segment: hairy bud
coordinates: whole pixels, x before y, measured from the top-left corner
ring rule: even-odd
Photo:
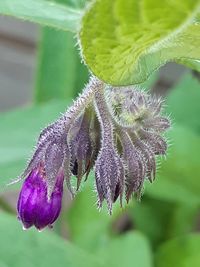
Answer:
[[[83,176],[86,172],[90,170],[91,159],[92,155],[92,143],[90,135],[90,113],[89,115],[87,110],[87,112],[85,112],[82,118],[82,120],[79,120],[79,124],[78,126],[76,122],[76,128],[77,126],[78,130],[72,137],[70,141],[70,150],[72,157],[72,173],[77,176],[77,189],[79,188],[81,180]]]
[[[140,192],[141,188],[142,188],[146,173],[146,165],[143,156],[133,143],[130,137],[125,131],[121,131],[120,135],[123,149],[123,160],[125,164],[126,168],[126,176],[125,180],[126,192],[126,198],[127,202],[128,202],[132,194],[132,193],[136,193],[140,194]]]
[[[167,148],[167,144],[162,134],[165,131],[170,127],[170,120],[161,114],[162,108],[162,101],[151,96],[144,92],[137,90],[132,87],[117,88],[109,87],[107,91],[107,97],[109,100],[111,113],[115,122],[122,145],[123,149],[123,157],[126,168],[126,177],[125,181],[126,187],[126,199],[128,201],[132,193],[136,193],[140,196],[141,190],[146,177],[151,182],[155,179],[156,171],[156,155],[165,155]]]
[[[124,170],[122,162],[120,158],[114,148],[111,145],[103,146],[96,161],[95,168],[96,185],[99,201],[99,207],[101,207],[103,200],[106,199],[108,206],[109,211],[111,214],[112,208],[112,203],[114,203],[118,197],[119,195],[122,200],[123,189],[124,177]]]

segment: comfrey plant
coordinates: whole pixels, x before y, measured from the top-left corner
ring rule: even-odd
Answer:
[[[153,182],[156,172],[156,155],[165,155],[167,148],[167,144],[162,134],[170,125],[169,119],[161,115],[162,109],[162,101],[147,94],[133,87],[114,88],[106,85],[95,77],[92,77],[83,92],[69,109],[56,121],[45,128],[41,133],[33,156],[20,178],[25,178],[18,201],[18,217],[25,229],[29,228],[34,225],[39,230],[52,225],[59,215],[61,208],[64,179],[73,197],[85,175],[85,181],[91,169],[95,169],[96,189],[98,196],[98,208],[102,206],[103,201],[106,200],[109,212],[111,214],[113,203],[119,198],[122,206],[123,195],[125,195],[127,203],[134,194],[140,197],[145,179]],[[77,176],[77,186],[76,191],[71,184],[71,175]]]

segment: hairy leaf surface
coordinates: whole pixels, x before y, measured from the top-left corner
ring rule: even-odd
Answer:
[[[86,62],[93,73],[106,82],[115,85],[124,85],[140,83],[147,79],[152,72],[169,61],[173,61],[188,65],[199,70],[200,48],[200,0],[186,0],[169,0],[158,1],[150,0],[144,0],[140,1],[136,0],[115,0],[111,1],[105,0],[97,0],[86,13],[83,19],[82,29],[80,35],[83,55]]]

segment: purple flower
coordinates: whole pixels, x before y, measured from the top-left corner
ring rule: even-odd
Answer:
[[[19,196],[17,208],[18,212],[18,218],[22,223],[24,228],[27,229],[31,227],[31,226],[35,226],[38,230],[41,230],[47,226],[51,226],[60,214],[62,201],[63,187],[63,183],[64,175],[62,169],[59,173],[56,178],[56,183],[53,192],[48,200],[47,193],[47,185],[44,167],[40,166],[32,171],[28,176],[24,182]]]

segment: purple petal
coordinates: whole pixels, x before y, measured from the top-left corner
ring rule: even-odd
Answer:
[[[34,225],[38,229],[40,230],[47,226],[52,224],[57,218],[60,212],[61,208],[62,197],[63,191],[63,184],[64,174],[62,170],[56,178],[56,184],[53,192],[50,199],[48,201],[47,194],[47,186],[46,179],[43,167],[40,167],[32,172],[24,182],[19,196],[17,208],[18,210],[18,217],[22,222],[25,228],[28,228]]]

